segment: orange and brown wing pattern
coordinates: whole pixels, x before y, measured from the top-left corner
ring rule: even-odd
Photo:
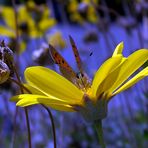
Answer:
[[[59,65],[60,72],[62,73],[64,77],[65,77],[69,80],[73,82],[76,77],[76,74],[71,67],[66,61],[60,54],[59,52],[58,54],[58,52],[53,46],[49,44],[49,49],[52,57],[55,63]]]
[[[90,82],[86,73],[83,71],[81,59],[79,55],[79,53],[75,43],[72,37],[70,36],[69,35],[70,41],[72,48],[75,58],[79,71],[77,74],[77,83],[79,87],[80,88],[86,90],[90,87]]]
[[[70,35],[69,37],[72,48],[75,58],[78,68],[80,73],[83,73],[83,70],[81,62],[81,58],[80,58],[78,50],[74,41],[72,37]]]

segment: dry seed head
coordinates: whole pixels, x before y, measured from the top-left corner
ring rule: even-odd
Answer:
[[[13,53],[11,49],[7,46],[5,44],[3,40],[0,44],[0,60],[2,60],[5,64],[6,62],[6,66],[7,64],[10,70],[12,74],[13,72]]]
[[[7,64],[5,64],[1,59],[0,62],[0,84],[5,83],[3,82],[7,81],[8,77],[9,78],[10,73],[9,66],[8,68]]]

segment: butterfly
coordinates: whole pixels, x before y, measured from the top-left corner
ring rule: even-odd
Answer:
[[[73,83],[79,88],[85,91],[86,90],[91,86],[90,81],[87,75],[84,71],[82,65],[81,58],[80,58],[78,50],[74,41],[72,37],[70,35],[69,37],[72,48],[75,58],[78,68],[79,72],[76,73],[63,57],[50,43],[49,46],[51,56],[53,59],[56,65],[57,63],[59,67],[59,69],[60,71],[63,76]]]

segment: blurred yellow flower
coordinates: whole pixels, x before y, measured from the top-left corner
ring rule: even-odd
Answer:
[[[91,85],[88,89],[81,89],[72,83],[62,76],[50,69],[44,67],[38,66],[29,67],[25,71],[25,78],[28,83],[24,85],[33,93],[31,94],[21,94],[17,96],[12,97],[10,101],[15,101],[18,103],[15,105],[23,107],[36,104],[43,104],[51,107],[57,110],[72,112],[73,111],[78,111],[83,115],[86,120],[93,121],[105,118],[107,114],[107,104],[112,97],[134,85],[136,83],[148,75],[148,66],[142,70],[137,74],[128,80],[131,75],[143,65],[148,59],[148,49],[141,49],[136,51],[126,58],[122,55],[123,45],[122,41],[115,49],[114,53],[113,53],[112,57],[105,61],[100,68],[96,72]]]
[[[45,31],[54,26],[56,23],[55,19],[50,16],[50,12],[49,8],[45,5],[40,6],[40,7],[44,7],[40,10],[38,7],[33,1],[29,1],[25,4],[27,5],[21,5],[17,7],[18,26],[20,36],[24,33],[30,37],[32,38],[36,38],[41,36],[44,35]],[[13,8],[5,6],[0,8],[0,13],[5,23],[5,25],[1,25],[0,32],[3,28],[2,34],[0,34],[1,35],[7,36],[10,37],[15,37],[16,24],[15,23],[15,16]],[[36,19],[37,16],[40,19]],[[33,16],[37,15],[36,16],[36,17]],[[43,12],[40,12],[41,11]],[[7,29],[4,29],[5,28]]]
[[[3,36],[9,36],[11,38],[15,38],[15,34],[14,30],[11,29],[3,26],[0,26],[0,35]]]
[[[98,6],[99,2],[98,0],[82,0],[79,2],[76,0],[72,0],[71,2],[70,0],[68,7],[68,11],[70,14],[70,19],[75,22],[79,22],[78,23],[82,24],[88,21],[88,22],[95,23],[97,22],[98,18],[96,12],[96,11],[93,4],[92,4],[93,2],[96,6],[97,4]]]
[[[57,48],[62,49],[66,47],[66,44],[62,36],[61,32],[58,31],[56,32],[47,38],[50,38],[46,40],[48,40],[48,43],[52,44],[53,46]]]
[[[42,30],[40,31],[45,33],[45,31],[46,31],[50,28],[54,26],[56,23],[55,19],[44,19],[40,21],[38,25],[40,30]]]
[[[90,6],[88,9],[87,14],[87,18],[89,22],[93,23],[97,23],[98,19],[97,15],[93,6]]]
[[[47,30],[54,26],[56,23],[55,19],[51,17],[51,14],[49,8],[45,5],[41,5],[39,6],[34,3],[34,1],[30,0],[24,5],[20,5],[16,7],[17,9],[17,10],[18,30],[20,39],[20,53],[21,53],[25,50],[27,45],[26,38],[27,36],[27,39],[34,38],[36,38],[44,36]],[[0,25],[0,35],[10,37],[8,38],[15,39],[16,37],[16,28],[15,15],[13,7],[3,6],[1,6],[0,9],[0,14],[2,19],[3,19],[4,22],[5,23]]]

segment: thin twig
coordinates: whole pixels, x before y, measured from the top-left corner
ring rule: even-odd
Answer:
[[[15,17],[15,21],[16,31],[15,29],[16,35],[16,52],[17,58],[18,60],[19,46],[19,34],[18,23],[17,10],[15,2],[15,0],[11,0],[12,2],[12,4],[14,12]],[[25,113],[27,126],[28,132],[28,138],[29,148],[33,147],[31,145],[31,139],[30,126],[29,121],[27,108],[25,108]],[[13,66],[14,70],[14,71],[19,82],[21,85],[21,81],[17,71],[15,67],[16,66]],[[21,93],[23,93],[23,88],[20,86]]]
[[[56,133],[55,128],[54,121],[51,111],[50,112],[49,108],[42,104],[42,105],[47,111],[49,115],[51,121],[52,127],[53,136],[54,144],[54,148],[56,148]]]
[[[24,108],[25,111],[26,121],[28,133],[28,140],[29,148],[32,148],[31,139],[31,134],[30,129],[29,118],[28,114],[27,107]],[[22,95],[24,92],[23,88],[24,88],[21,82],[20,78],[16,69],[14,65],[13,67],[14,71],[16,75],[18,82],[16,80],[12,79],[11,80],[17,84],[19,85]]]
[[[30,127],[29,118],[28,111],[27,107],[24,108],[25,112],[26,120],[27,126],[28,136],[29,148],[32,148],[31,139],[31,134]]]
[[[17,10],[15,2],[15,0],[11,0],[12,2],[13,9],[14,11],[15,21],[15,25],[16,29],[15,27],[16,39],[16,52],[18,56],[19,50],[19,33],[18,29],[19,31],[18,26],[18,21],[17,17],[18,19],[17,14]]]
[[[22,83],[18,73],[16,68],[13,64],[13,69],[17,79],[19,83],[20,84]],[[24,93],[22,86],[20,85],[20,89],[21,93]]]
[[[95,6],[97,9],[98,10],[106,11],[110,13],[111,14],[112,14],[117,17],[120,17],[121,16],[118,12],[111,8],[109,8],[105,6],[98,4],[100,5],[95,5]]]
[[[106,31],[107,29],[105,27],[103,23],[102,18],[101,18],[99,13],[97,9],[98,9],[98,6],[94,4],[93,0],[91,0],[91,3],[94,8],[95,12],[97,16],[98,20],[101,20],[99,21],[102,28],[101,31],[104,37],[104,39],[106,43],[106,47],[109,49],[111,49],[111,47]],[[108,49],[107,52],[108,54]]]
[[[21,87],[30,94],[31,94],[33,93],[22,84],[18,82],[18,81],[13,78],[10,78],[9,80],[16,84],[20,87]]]
[[[18,111],[18,107],[16,107],[14,118],[13,125],[14,125],[13,130],[12,139],[10,148],[14,148],[14,144],[16,135],[16,128],[17,130],[16,125],[16,120],[17,122],[16,118],[17,120]]]
[[[54,142],[54,148],[56,148],[56,135],[55,128],[54,121],[51,111],[44,105],[42,105],[47,111],[49,115],[51,121],[52,127],[53,136]],[[11,78],[10,81],[14,82],[16,84],[21,87],[29,93],[31,94],[33,93],[22,84],[15,80],[16,79]],[[28,116],[27,117],[28,119]]]

